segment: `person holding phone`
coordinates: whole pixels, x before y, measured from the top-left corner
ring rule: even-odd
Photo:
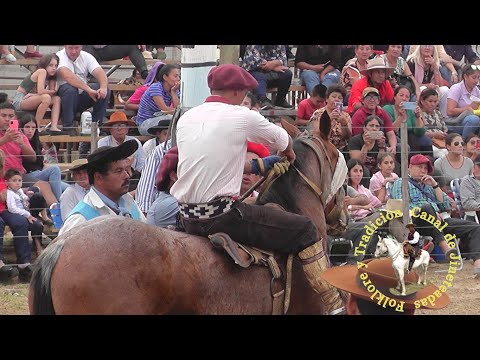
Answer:
[[[300,71],[300,78],[307,91],[310,96],[312,95],[313,89],[316,85],[321,84],[328,88],[332,85],[339,83],[340,75],[339,69],[341,65],[341,45],[299,45],[295,57],[295,65]]]
[[[371,175],[378,171],[377,164],[377,157],[379,153],[385,152],[385,138],[382,131],[379,130],[383,127],[383,122],[377,115],[373,115],[366,118],[363,133],[352,137],[348,145],[349,154],[351,159],[358,159],[364,166],[364,177],[362,183],[365,187],[369,187]]]
[[[346,151],[347,141],[350,140],[352,132],[352,122],[348,113],[343,110],[343,100],[346,95],[346,90],[341,84],[334,84],[329,87],[326,93],[326,105],[314,112],[308,125],[308,128],[319,137],[321,126],[327,124],[321,124],[322,115],[326,112],[329,116],[330,122],[326,128],[329,128],[328,135],[329,139],[340,152]]]
[[[407,123],[408,135],[408,143],[412,151],[418,151],[433,158],[432,139],[425,135],[426,131],[423,120],[421,108],[414,102],[408,102],[412,94],[409,88],[403,85],[397,87],[394,91],[394,105],[386,105],[382,108],[389,114],[396,135],[399,136],[401,124],[405,121]]]

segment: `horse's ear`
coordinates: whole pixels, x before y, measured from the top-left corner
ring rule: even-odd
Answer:
[[[289,122],[283,118],[281,118],[280,122],[282,126],[292,138],[295,138],[301,133],[299,129],[294,125]]]
[[[330,117],[327,112],[328,111],[324,111],[321,116],[320,119],[319,130],[320,128],[320,135],[323,139],[328,140],[331,129],[331,121]]]

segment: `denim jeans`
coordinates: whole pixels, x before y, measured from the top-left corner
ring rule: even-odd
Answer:
[[[325,75],[323,81],[320,80],[320,74],[312,70],[302,70],[300,74],[300,78],[302,82],[306,88],[308,93],[311,95],[313,88],[317,85],[321,83],[327,88],[333,84],[337,84],[339,82],[340,74],[339,70],[335,69]]]
[[[462,122],[462,125],[450,125],[448,126],[449,130],[461,134],[463,139],[466,139],[470,133],[473,133],[478,134],[478,132],[480,125],[480,117],[472,114],[465,117]]]
[[[61,181],[61,174],[59,166],[48,166],[42,170],[38,170],[28,173],[28,174],[36,179],[45,181],[49,183],[56,198],[58,202],[62,193],[69,185]]]
[[[255,94],[262,100],[266,95],[267,87],[278,87],[277,96],[277,101],[285,100],[286,95],[291,84],[293,73],[288,69],[283,72],[278,73],[279,78],[276,80],[267,81],[265,73],[260,71],[251,71],[250,74],[257,80],[258,84],[257,88],[255,90]]]
[[[17,259],[17,263],[20,264],[31,263],[31,250],[29,244],[28,236],[29,226],[28,220],[23,216],[16,214],[11,213],[7,210],[0,213],[0,217],[2,221],[0,226],[1,234],[1,246],[0,253],[3,253],[3,237],[4,225],[7,224],[12,230],[14,238],[14,247]]]
[[[93,106],[92,117],[92,122],[97,122],[100,127],[106,114],[107,107],[110,97],[110,89],[107,90],[107,96],[103,99],[98,99],[95,101],[84,91],[79,94],[78,89],[67,83],[65,83],[59,87],[58,94],[61,99],[61,113],[63,121],[63,125],[65,129],[72,128],[76,112],[82,112]],[[93,83],[88,85],[93,89],[98,90],[101,86],[97,83]]]

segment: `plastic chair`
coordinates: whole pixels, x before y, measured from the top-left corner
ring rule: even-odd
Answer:
[[[60,204],[58,203],[53,203],[50,207],[50,213],[53,223],[53,224],[56,229],[60,229],[62,227],[63,223],[63,221],[61,217],[61,213]]]

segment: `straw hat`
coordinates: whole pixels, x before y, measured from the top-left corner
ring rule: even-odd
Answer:
[[[385,69],[386,71],[386,77],[388,77],[393,74],[394,70],[394,68],[385,65],[385,61],[383,58],[379,57],[375,57],[374,59],[368,60],[367,64],[367,68],[364,70],[360,71],[362,75],[366,76],[368,75],[368,71],[376,69]]]
[[[71,167],[63,171],[63,172],[68,173],[66,172],[72,173],[70,172],[86,169],[88,164],[88,160],[86,159],[76,159],[71,163]]]

